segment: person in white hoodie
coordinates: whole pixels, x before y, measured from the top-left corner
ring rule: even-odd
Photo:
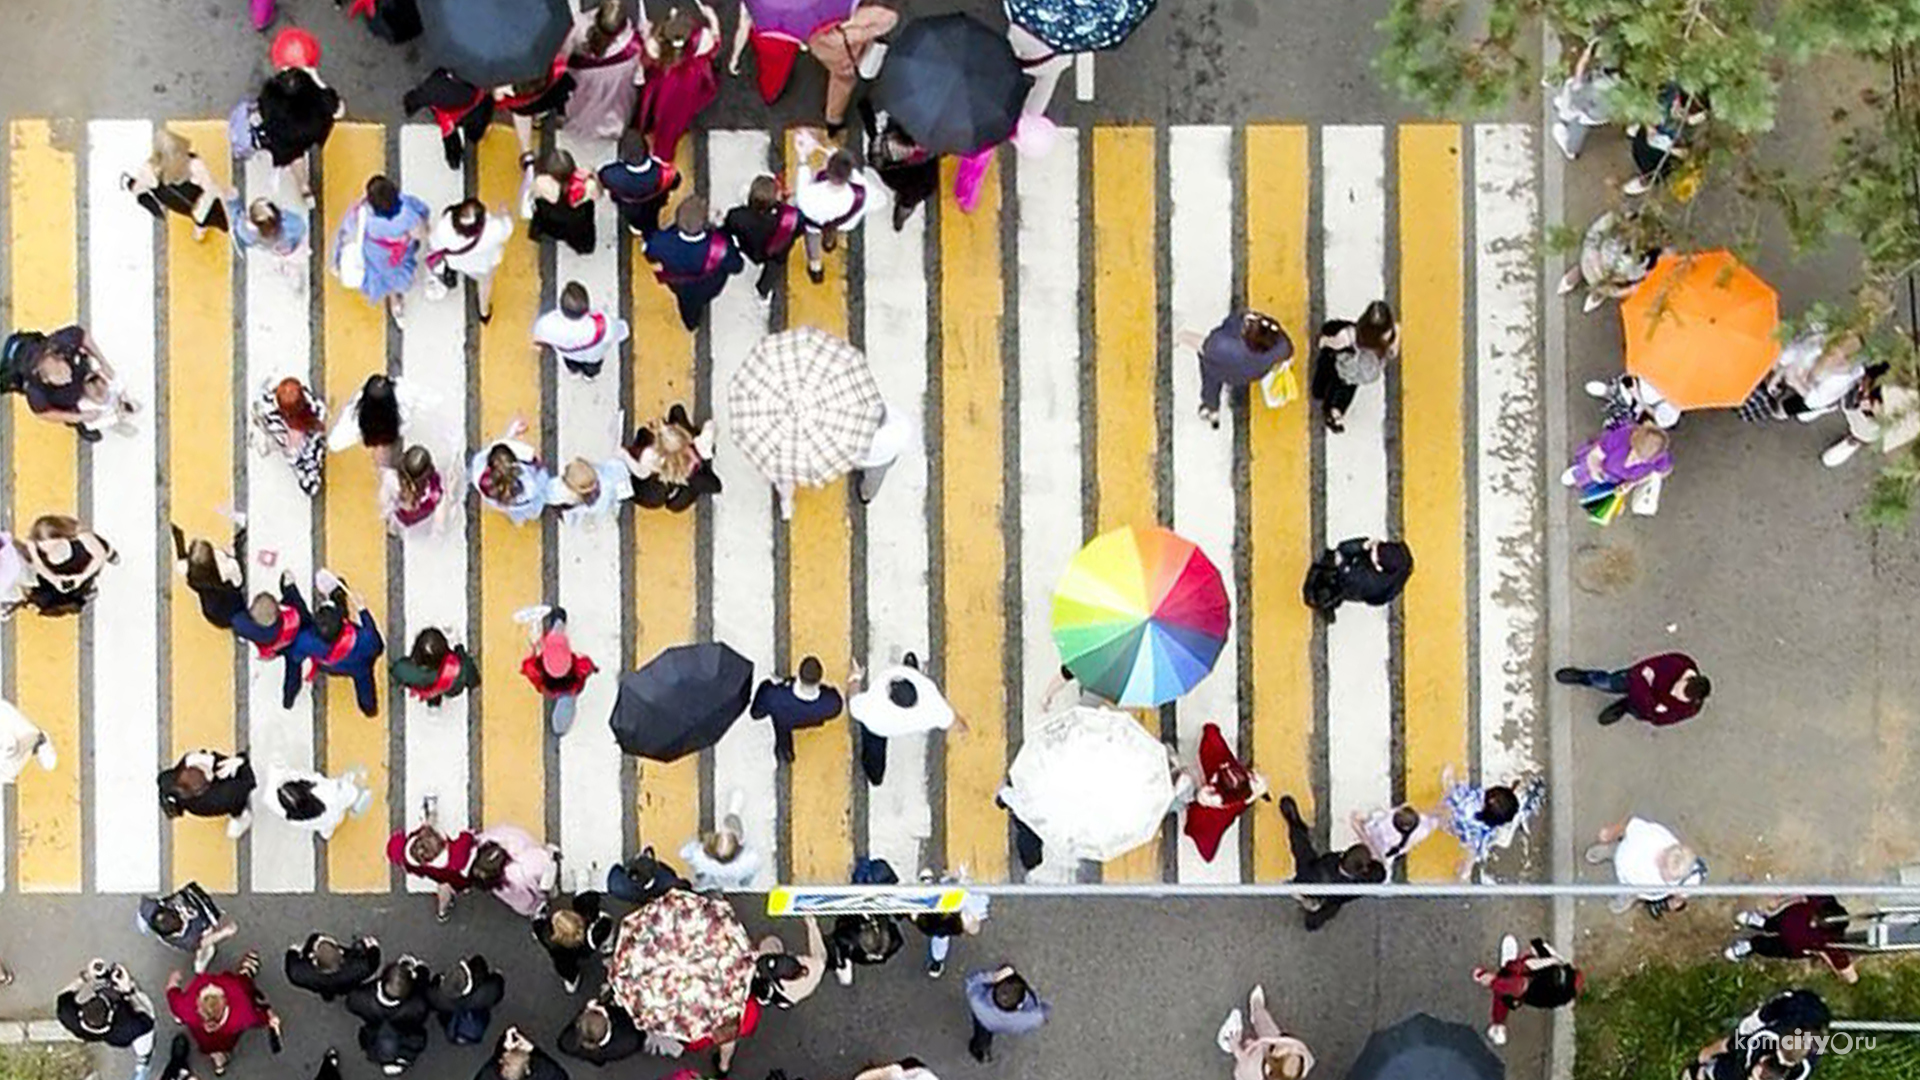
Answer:
[[[371,801],[371,791],[364,785],[364,776],[354,772],[333,778],[314,771],[293,769],[277,764],[268,770],[269,805],[275,815],[297,828],[309,830],[328,841],[347,816],[364,812]]]
[[[759,872],[763,861],[761,851],[747,843],[739,815],[743,801],[742,793],[734,791],[729,798],[726,812],[715,831],[688,841],[680,850],[680,857],[690,872],[695,889],[701,892],[750,888]]]
[[[35,760],[45,770],[52,771],[57,765],[56,751],[50,738],[27,718],[11,703],[0,701],[0,787],[15,782],[29,760]]]

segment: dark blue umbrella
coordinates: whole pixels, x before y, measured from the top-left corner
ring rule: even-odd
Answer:
[[[637,671],[622,676],[610,724],[622,751],[629,754],[667,763],[716,744],[749,705],[753,681],[753,664],[728,646],[717,642],[669,647]]]
[[[446,67],[469,82],[484,88],[546,77],[573,22],[573,13],[568,0],[417,0],[424,32],[423,45],[427,67]]]
[[[1459,1023],[1443,1021],[1419,1012],[1386,1029],[1373,1032],[1347,1074],[1347,1080],[1504,1080],[1504,1063],[1488,1047],[1477,1030]]]
[[[1009,20],[1031,32],[1055,50],[1066,53],[1102,51],[1118,47],[1154,10],[1158,0],[1007,0]]]
[[[874,103],[885,110],[916,143],[935,154],[969,154],[1007,140],[1015,130],[1030,82],[1003,35],[965,14],[951,13],[908,22],[887,56],[874,92]]]

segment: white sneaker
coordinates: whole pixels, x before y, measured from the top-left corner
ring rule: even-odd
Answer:
[[[1515,935],[1509,934],[1502,937],[1499,952],[1499,962],[1503,967],[1519,957],[1520,953],[1519,941]]]
[[[845,962],[835,969],[834,974],[837,981],[843,986],[851,986],[853,982],[853,965],[849,962]]]
[[[237,840],[249,830],[252,822],[251,810],[249,808],[240,815],[229,819],[226,831],[228,838]]]
[[[1561,474],[1560,481],[1564,487],[1572,487],[1576,485],[1577,481],[1576,471],[1573,467],[1569,467]]]
[[[1486,1031],[1489,1042],[1496,1046],[1504,1046],[1507,1041],[1507,1032],[1504,1025],[1496,1024],[1490,1026]]]
[[[1241,1010],[1237,1007],[1232,1009],[1223,1022],[1216,1035],[1216,1044],[1223,1053],[1233,1055],[1240,1044],[1244,1029],[1244,1022]]]
[[[1753,952],[1751,942],[1745,939],[1733,941],[1723,952],[1723,957],[1732,962],[1740,962]]]
[[[345,585],[342,580],[329,569],[323,567],[315,571],[314,584],[316,591],[324,596]]]
[[[1574,291],[1578,286],[1583,277],[1580,270],[1577,266],[1570,270],[1561,278],[1556,287],[1556,294],[1564,296]]]
[[[1765,916],[1758,912],[1749,910],[1743,910],[1735,913],[1734,920],[1736,926],[1755,929],[1765,929]]]
[[[1846,438],[1826,448],[1821,455],[1822,464],[1830,468],[1837,467],[1849,461],[1857,452],[1861,445],[1858,441],[1851,438]]]
[[[44,770],[53,771],[57,764],[57,755],[51,740],[43,735],[34,752],[34,757]]]
[[[1583,389],[1588,395],[1597,399],[1606,399],[1610,393],[1610,386],[1605,380],[1590,380],[1584,383]]]
[[[1649,191],[1653,185],[1653,181],[1645,175],[1636,175],[1623,183],[1621,189],[1624,194],[1631,196],[1643,195]]]
[[[1589,291],[1584,300],[1582,307],[1583,314],[1590,314],[1606,304],[1607,298],[1597,292]]]

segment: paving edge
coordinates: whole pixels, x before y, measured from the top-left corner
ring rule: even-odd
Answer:
[[[45,1043],[74,1043],[79,1041],[56,1020],[50,1019],[0,1020],[0,1046],[14,1046]]]
[[[1544,454],[1542,469],[1550,476],[1557,462],[1566,458],[1568,438],[1565,306],[1548,288],[1562,273],[1563,256],[1548,249],[1544,242],[1546,222],[1559,222],[1565,215],[1564,163],[1551,136],[1552,98],[1542,93],[1539,147],[1542,178],[1540,246],[1541,346],[1543,350]],[[1542,705],[1547,716],[1549,789],[1556,796],[1551,815],[1552,880],[1563,883],[1575,881],[1575,817],[1570,713],[1554,706],[1565,696],[1545,681]],[[1571,625],[1569,551],[1566,515],[1550,489],[1543,497],[1546,531],[1547,655],[1569,643]],[[1574,1008],[1552,1010],[1548,1071],[1552,1080],[1572,1080],[1576,1051]],[[1572,896],[1556,895],[1551,906],[1553,941],[1568,957],[1574,957],[1576,941],[1576,902]],[[1541,51],[1541,70],[1552,70],[1559,57],[1559,42],[1543,19]]]

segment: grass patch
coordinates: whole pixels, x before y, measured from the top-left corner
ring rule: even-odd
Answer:
[[[1850,986],[1805,964],[1731,963],[1719,960],[1683,966],[1655,962],[1590,988],[1578,1004],[1575,1080],[1673,1080],[1703,1046],[1729,1033],[1733,1022],[1782,989],[1799,986],[1820,992],[1837,1019],[1920,1022],[1920,963],[1866,959],[1859,984]],[[1856,1046],[1849,1054],[1827,1054],[1819,1064],[1818,1080],[1885,1080],[1920,1077],[1920,1035],[1875,1033],[1876,1045],[1872,1049]]]
[[[54,1044],[34,1044],[0,1047],[0,1080],[85,1080],[93,1071],[90,1053],[83,1043],[58,1043]]]

